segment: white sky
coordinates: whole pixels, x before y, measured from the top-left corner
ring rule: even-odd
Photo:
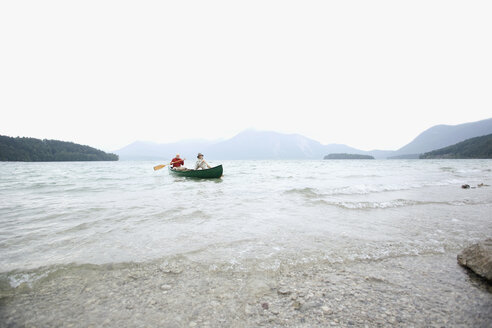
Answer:
[[[136,140],[166,142],[194,138],[216,139],[230,137],[246,128],[252,128],[302,134],[324,143],[343,143],[362,149],[397,149],[410,141],[423,130],[437,124],[458,124],[492,117],[492,1],[396,1],[267,1],[87,1],[0,1],[0,134],[64,140],[85,144],[106,150],[116,150]]]

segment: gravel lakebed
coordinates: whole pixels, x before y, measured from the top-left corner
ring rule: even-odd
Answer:
[[[178,257],[142,263],[131,263],[96,265],[70,265],[49,267],[16,274],[38,276],[29,282],[23,282],[13,289],[8,281],[17,273],[1,274],[0,327],[318,327],[322,326],[347,327],[379,327],[402,326],[429,327],[490,327],[492,323],[492,287],[469,271],[459,266],[453,253],[397,257],[374,261],[357,261],[333,264],[327,261],[290,265],[282,264],[274,269],[262,269],[253,262],[240,269],[211,265],[206,266]]]

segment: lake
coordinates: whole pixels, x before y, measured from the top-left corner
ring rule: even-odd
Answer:
[[[12,325],[36,324],[53,326],[103,324],[104,306],[114,309],[106,325],[113,326],[133,320],[136,326],[158,325],[165,321],[171,326],[279,326],[313,326],[329,324],[410,325],[443,324],[450,326],[463,324],[488,325],[491,321],[492,298],[488,287],[456,264],[456,254],[467,245],[492,236],[492,164],[491,160],[347,160],[303,161],[214,161],[209,164],[224,164],[224,177],[216,180],[196,180],[171,176],[166,169],[152,171],[157,162],[125,162],[0,163],[0,282],[2,299],[0,317]],[[361,314],[386,299],[388,311],[373,310],[374,317],[364,319]],[[402,305],[387,296],[402,292],[405,296]],[[436,305],[435,298],[442,298],[445,289],[454,297]],[[361,304],[348,312],[357,297],[359,291]],[[420,296],[421,307],[414,307],[416,294]],[[432,316],[436,307],[435,318],[427,323],[419,321]],[[112,293],[105,306],[100,301]],[[472,188],[462,189],[461,184],[469,184]],[[117,294],[122,287],[127,293]],[[316,304],[303,310],[303,305]],[[459,296],[464,287],[468,292]],[[367,305],[362,300],[372,298]]]

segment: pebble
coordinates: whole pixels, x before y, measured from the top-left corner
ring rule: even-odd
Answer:
[[[226,272],[213,273],[185,270],[182,276],[168,276],[160,274],[157,266],[137,272],[120,272],[116,269],[106,276],[96,277],[92,274],[86,278],[82,274],[79,282],[54,278],[29,294],[29,298],[22,295],[9,299],[2,309],[7,311],[7,325],[14,322],[18,326],[29,326],[35,317],[39,326],[50,327],[63,320],[68,324],[75,322],[76,327],[85,327],[95,322],[94,318],[110,318],[109,327],[133,326],[169,326],[171,321],[177,327],[300,327],[353,326],[360,327],[391,326],[413,327],[433,326],[437,323],[453,328],[453,322],[462,322],[464,326],[487,326],[492,316],[484,311],[492,300],[489,296],[476,286],[470,289],[462,288],[470,285],[469,281],[453,276],[463,277],[466,273],[462,272],[460,267],[450,276],[445,269],[427,270],[427,277],[420,279],[424,269],[412,264],[426,265],[425,257],[417,262],[414,257],[398,259],[406,265],[396,271],[392,265],[384,266],[380,263],[360,264],[351,264],[352,271],[339,278],[335,277],[343,271],[327,267],[320,277],[315,276],[308,267],[277,274],[284,277],[283,281],[274,274]],[[432,256],[427,262],[434,266],[443,256]],[[444,290],[453,292],[436,298],[436,293]],[[450,260],[450,272],[455,267],[454,255]],[[117,288],[113,288],[115,281],[126,281]],[[309,272],[309,279],[303,279],[302,270]],[[137,282],[130,281],[129,275],[138,278]],[[322,284],[323,280],[333,280],[329,285]],[[174,297],[163,297],[168,291]],[[455,309],[461,311],[460,318],[456,314]],[[415,268],[416,273],[410,272],[408,268]],[[40,313],[49,313],[44,319]],[[100,321],[99,325],[105,326],[106,322]],[[17,312],[21,313],[15,317],[10,317]],[[397,275],[404,270],[405,275]]]
[[[251,315],[255,312],[254,307],[248,304],[245,306],[245,310],[244,310],[247,315]]]
[[[281,295],[289,295],[293,292],[292,291],[284,287],[280,287],[282,288],[278,289],[277,293]]]

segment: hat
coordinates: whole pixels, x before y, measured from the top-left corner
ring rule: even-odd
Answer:
[[[202,156],[204,156],[202,153],[198,153],[197,157]]]

